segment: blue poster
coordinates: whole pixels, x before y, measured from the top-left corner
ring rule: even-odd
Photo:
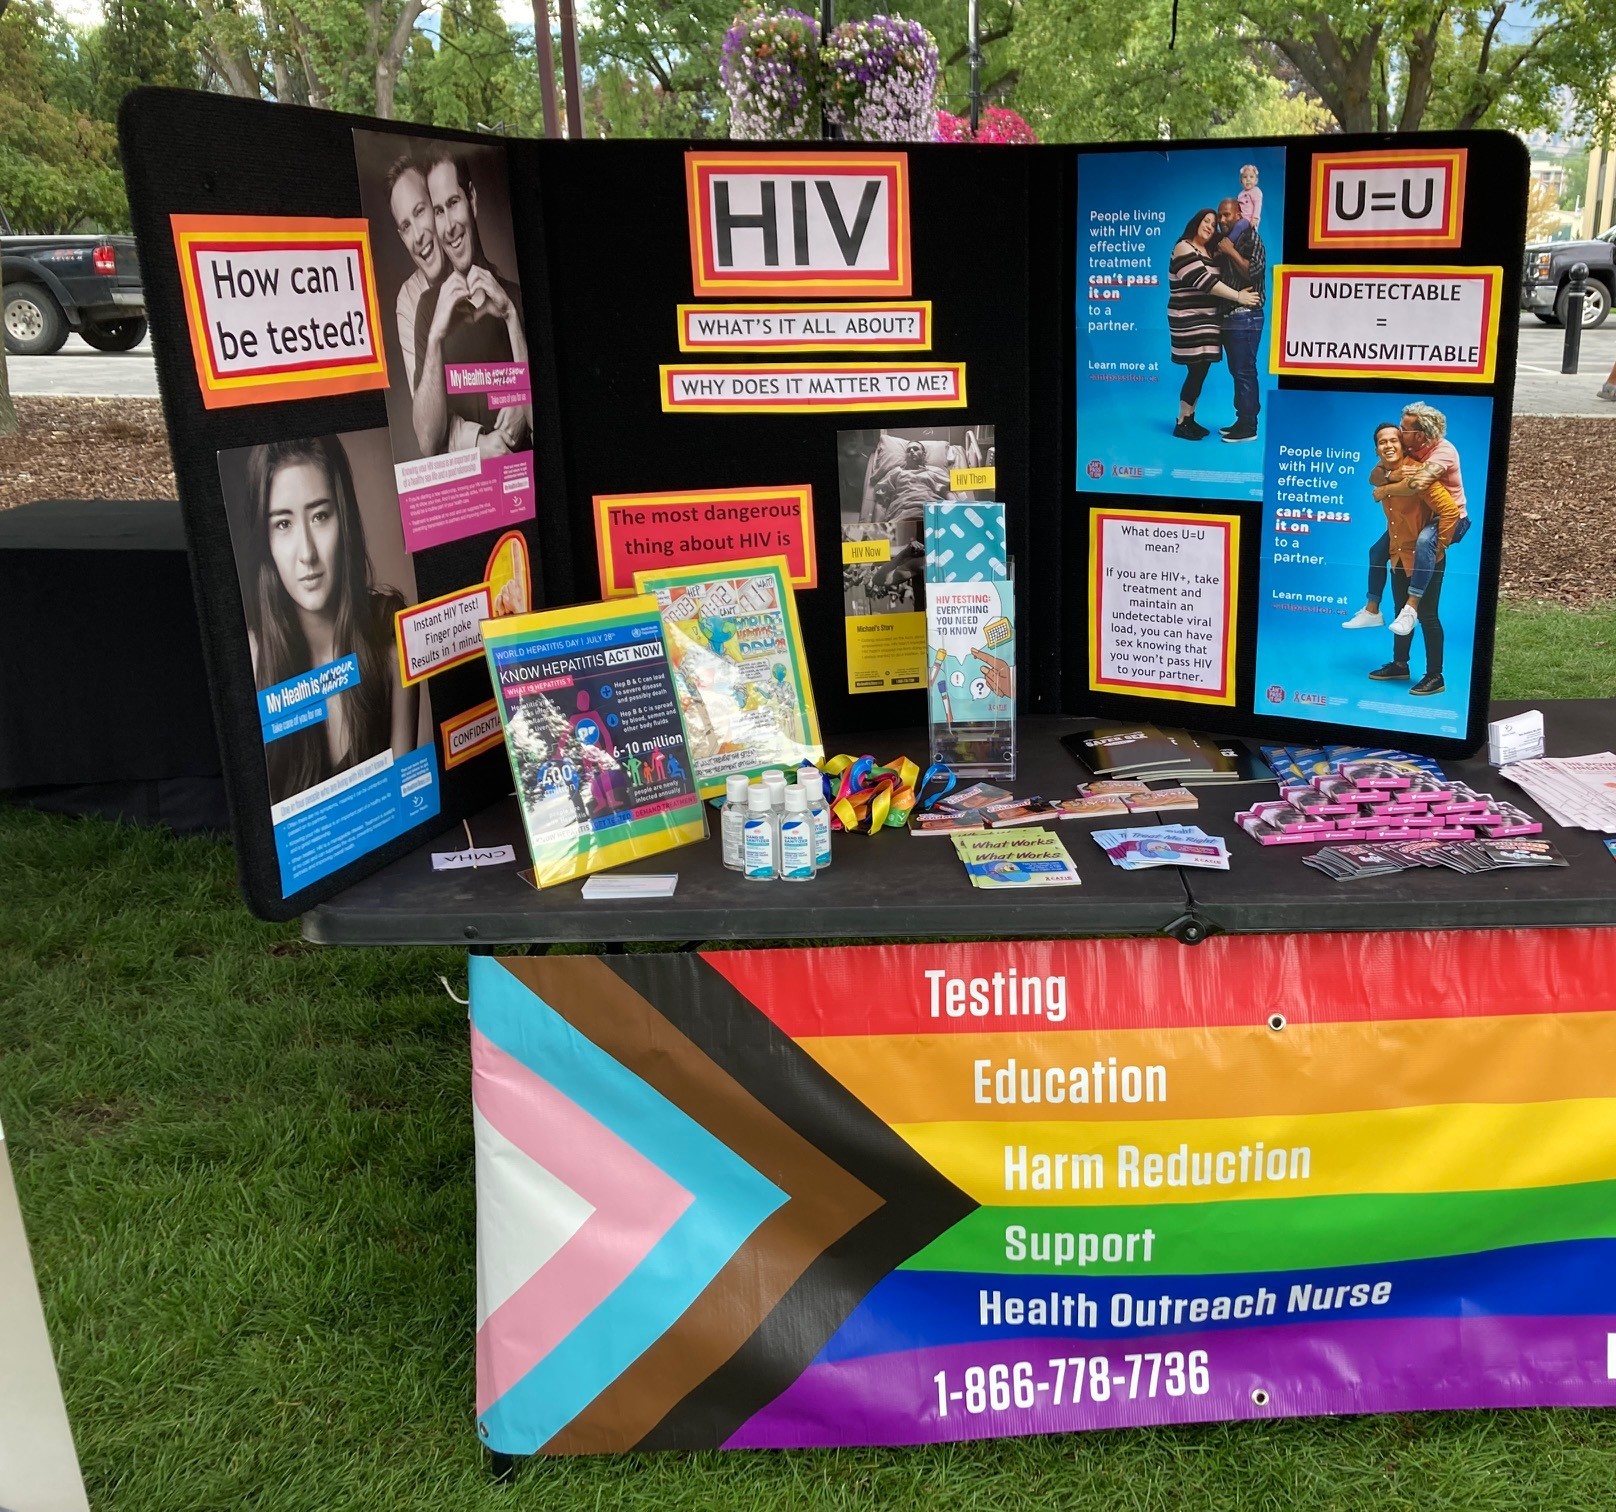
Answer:
[[[218,453],[218,464],[249,642],[282,895],[287,898],[438,815],[441,787],[427,690],[403,683],[395,631],[396,612],[418,601],[413,561],[406,550],[387,431],[379,429],[265,443]]]
[[[1273,394],[1266,462],[1273,482],[1263,530],[1253,712],[1448,738],[1464,737],[1470,696],[1491,431],[1490,398],[1312,391]]]
[[[1280,148],[1238,147],[1080,155],[1078,162],[1077,289],[1076,322],[1077,491],[1187,499],[1262,498],[1268,403],[1274,388],[1265,336],[1273,268],[1283,258],[1285,152]]]

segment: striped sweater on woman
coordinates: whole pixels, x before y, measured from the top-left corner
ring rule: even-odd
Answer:
[[[1221,276],[1198,246],[1181,241],[1173,249],[1169,269],[1168,323],[1171,342],[1171,361],[1186,365],[1220,360],[1223,302],[1210,292]]]

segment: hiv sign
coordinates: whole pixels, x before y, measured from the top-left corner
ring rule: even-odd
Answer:
[[[687,197],[694,292],[699,298],[749,293],[788,298],[802,296],[906,296],[912,293],[907,165],[906,153],[736,153],[691,151],[686,154]]]
[[[367,222],[360,220],[175,215],[171,219],[194,361],[205,408],[227,407],[385,388],[388,381]]]
[[[1609,1339],[1616,1330],[1616,981],[1605,931],[1563,929],[1216,938],[1192,949],[1159,938],[470,959],[470,1027],[477,1191],[476,1415],[483,1444],[505,1454],[911,1445],[1158,1424],[1441,1409],[1616,1405]]]
[[[1309,246],[1313,248],[1458,248],[1462,245],[1467,148],[1438,151],[1398,151],[1314,154],[1311,165],[1312,181]]]

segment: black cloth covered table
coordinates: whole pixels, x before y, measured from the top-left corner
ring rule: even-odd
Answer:
[[[513,796],[469,822],[477,847],[513,844],[520,862],[487,869],[432,873],[430,852],[465,849],[465,832],[459,827],[304,915],[303,928],[308,939],[328,943],[373,944],[668,940],[821,940],[947,935],[976,938],[1161,933],[1185,916],[1189,897],[1172,868],[1123,874],[1105,862],[1083,824],[1066,823],[1059,829],[1083,876],[1080,887],[990,891],[973,889],[949,839],[888,828],[875,835],[835,834],[832,866],[809,883],[749,882],[722,866],[717,810],[710,807],[707,839],[611,871],[679,874],[674,896],[621,903],[585,901],[578,880],[537,891],[517,874],[530,863]],[[1038,718],[1021,722],[1021,777],[1012,785],[1017,793],[1071,793],[1077,770],[1057,738],[1077,721]],[[827,749],[873,753],[880,761],[908,755],[924,766],[923,731],[858,736]]]
[[[679,874],[674,896],[623,903],[584,901],[579,880],[538,892],[517,874],[528,863],[513,797],[470,821],[476,846],[514,845],[519,864],[434,874],[429,854],[466,848],[459,826],[303,916],[303,933],[312,941],[337,944],[494,944],[598,941],[887,939],[920,936],[989,938],[1170,934],[1191,944],[1211,933],[1616,924],[1616,866],[1598,836],[1545,823],[1545,832],[1572,862],[1566,869],[1501,871],[1470,877],[1438,868],[1340,884],[1300,863],[1316,846],[1261,847],[1233,825],[1233,812],[1275,794],[1271,786],[1248,786],[1230,790],[1199,788],[1200,809],[1159,818],[1196,824],[1229,842],[1229,873],[1167,868],[1126,873],[1112,866],[1089,837],[1091,830],[1129,824],[1123,817],[1054,824],[1082,875],[1082,886],[1031,891],[972,889],[949,840],[899,832],[834,836],[832,868],[808,884],[752,883],[722,868],[716,822],[708,840],[613,870]],[[1076,721],[1030,718],[1019,723],[1021,774],[1011,786],[1018,795],[1067,796],[1073,791],[1078,771],[1058,740]],[[1606,700],[1544,702],[1549,754],[1579,754],[1616,745],[1616,703]],[[1445,764],[1450,774],[1546,817],[1487,766],[1484,753],[1465,762]],[[921,732],[859,738],[854,748],[887,758],[924,751]],[[1529,707],[1499,703],[1492,718]]]
[[[87,501],[51,500],[0,512],[0,789],[41,807],[166,822],[178,829],[227,828],[221,773],[179,506],[173,501]]]

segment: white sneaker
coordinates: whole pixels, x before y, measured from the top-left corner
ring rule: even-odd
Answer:
[[[1361,608],[1354,616],[1344,622],[1343,627],[1350,630],[1366,628],[1381,628],[1384,624],[1383,616],[1378,609]]]
[[[1405,603],[1403,608],[1392,622],[1391,629],[1395,636],[1411,635],[1417,624],[1417,608],[1411,603]]]

